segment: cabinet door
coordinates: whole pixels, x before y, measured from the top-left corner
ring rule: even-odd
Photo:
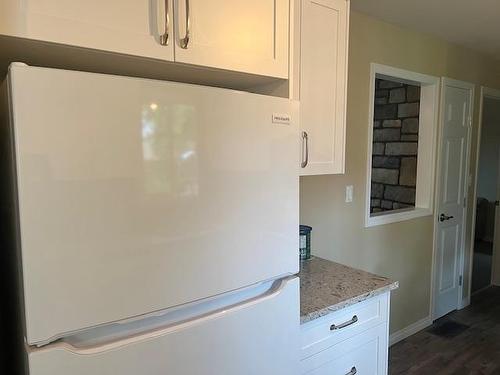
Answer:
[[[244,72],[273,77],[288,78],[289,0],[183,0],[176,0],[176,43],[175,60],[179,62]],[[186,46],[183,40],[189,33],[189,40]]]
[[[64,0],[3,0],[0,9],[0,34],[15,36],[101,50],[154,58],[165,60],[173,60],[173,0],[105,0]],[[161,42],[161,37],[167,30],[167,13],[169,22],[168,35],[168,42]]]
[[[300,89],[301,113],[301,126],[307,134],[308,150],[308,163],[301,171],[301,175],[333,174],[344,173],[346,109],[347,60],[349,0],[302,0],[301,28]]]

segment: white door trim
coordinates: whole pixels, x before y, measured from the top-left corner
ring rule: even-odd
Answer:
[[[465,191],[465,196],[468,197],[468,182],[470,173],[471,139],[472,120],[474,117],[474,108],[475,86],[474,84],[445,77],[442,77],[441,82],[439,122],[438,150],[436,159],[437,177],[441,174],[442,141],[444,120],[444,114],[445,86],[451,86],[471,90],[470,107],[470,115],[471,121],[467,138],[467,150],[465,171],[467,171]],[[430,315],[434,321],[435,316],[436,296],[435,289],[436,291],[437,274],[438,270],[437,263],[438,222],[437,218],[439,214],[439,203],[434,204],[433,249],[431,273],[431,292]],[[465,239],[467,215],[470,203],[467,198],[464,214],[462,234],[459,266],[461,270],[461,275],[464,274]],[[469,304],[470,296],[470,281],[469,284],[468,298],[462,299],[464,282],[459,286],[459,297],[457,301],[457,309],[461,309]],[[435,178],[435,192],[434,201],[439,202],[439,196],[441,189],[440,177]]]
[[[498,266],[496,264],[498,256],[498,250],[499,252],[498,243],[500,234],[498,228],[498,220],[499,220],[498,216],[499,214],[498,209],[495,209],[494,231],[493,236],[492,262],[490,284],[490,286],[493,285],[497,286],[500,285],[500,281],[497,277],[497,270],[496,272]],[[500,202],[499,190],[500,184],[500,151],[498,156],[499,156],[499,164],[497,170],[498,170],[496,192],[496,200]],[[499,146],[499,152],[500,148]]]
[[[477,197],[479,161],[481,140],[483,124],[484,98],[490,98],[500,100],[500,90],[489,88],[481,85],[480,92],[479,122],[478,129],[478,134],[476,143],[475,164],[475,178],[473,187],[472,220],[470,235],[471,240],[469,250],[469,255],[468,284],[471,285],[472,281],[472,273],[474,249],[474,236],[476,225]],[[495,250],[493,251],[492,270],[491,276],[492,278],[491,282],[493,285],[494,268],[496,256],[497,256]],[[470,299],[471,291],[469,287],[468,298]]]

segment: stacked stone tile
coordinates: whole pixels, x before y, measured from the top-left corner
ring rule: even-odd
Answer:
[[[369,211],[373,213],[411,207],[415,206],[417,160],[419,117],[420,87],[381,79],[377,79],[376,82],[373,133],[371,206]]]

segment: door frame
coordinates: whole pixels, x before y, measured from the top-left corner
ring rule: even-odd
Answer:
[[[436,168],[437,172],[435,185],[434,198],[435,203],[434,208],[433,231],[433,245],[431,275],[431,292],[430,315],[433,322],[435,320],[436,290],[438,275],[437,259],[438,253],[438,232],[439,198],[441,191],[441,181],[440,177],[442,172],[441,168],[442,154],[442,142],[444,123],[444,118],[445,86],[449,85],[469,90],[471,91],[470,106],[470,121],[467,139],[466,163],[465,168],[467,174],[464,182],[465,186],[464,194],[467,198],[469,191],[472,130],[472,126],[474,115],[475,91],[476,89],[475,84],[446,77],[441,77],[440,96],[438,131],[439,132],[437,146]],[[466,204],[464,208],[464,218],[462,224],[462,229],[461,248],[459,256],[459,267],[462,280],[459,286],[459,291],[457,301],[457,309],[461,309],[467,306],[470,301],[470,279],[469,286],[468,298],[464,299],[463,296],[464,282],[463,277],[465,269],[465,247],[467,223],[467,216],[470,204],[469,199],[466,199]]]
[[[474,245],[474,237],[476,226],[477,199],[478,181],[479,159],[481,148],[481,141],[483,126],[483,122],[484,100],[487,98],[498,100],[500,103],[500,90],[493,89],[485,86],[481,86],[480,91],[479,116],[478,133],[476,143],[476,151],[474,155],[476,159],[475,166],[475,177],[473,187],[472,221],[470,235],[471,241],[469,251],[469,257],[468,282],[469,286],[468,297],[470,300],[473,267]],[[497,255],[498,249],[495,249],[495,242],[497,234],[495,227],[493,243],[493,253],[492,262],[491,279],[490,281],[493,286],[493,281],[495,266],[495,262]],[[500,174],[498,177],[500,183]]]
[[[498,244],[500,233],[498,233],[499,217],[498,219],[499,213],[497,208],[495,208],[494,231],[493,236],[492,259],[490,286],[494,285],[499,287],[500,281],[495,279],[496,271],[496,267],[497,269],[496,263],[498,260]],[[499,192],[500,186],[500,145],[498,148],[499,152],[498,157],[498,168],[496,196],[496,202],[500,201],[500,196]],[[498,97],[498,100],[500,104],[500,97]],[[471,278],[472,276],[472,269],[471,271]],[[495,101],[497,98],[495,96]]]

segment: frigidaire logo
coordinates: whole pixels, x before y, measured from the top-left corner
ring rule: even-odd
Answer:
[[[272,122],[274,123],[289,124],[290,124],[291,119],[289,115],[279,114],[273,114],[272,118]]]

